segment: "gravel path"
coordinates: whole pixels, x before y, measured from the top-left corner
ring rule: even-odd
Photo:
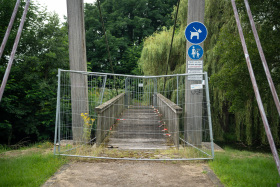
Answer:
[[[221,186],[218,180],[209,168],[206,163],[195,163],[185,162],[181,163],[169,162],[155,162],[133,161],[106,161],[100,162],[73,162],[64,166],[51,178],[42,187],[82,187],[89,186],[93,187],[97,186],[108,187],[114,186],[135,187],[152,186],[150,187],[163,186],[170,186],[174,187],[185,186],[195,187],[202,186],[208,187],[215,186]]]

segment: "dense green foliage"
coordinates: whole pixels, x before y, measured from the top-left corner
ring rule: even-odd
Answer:
[[[162,30],[163,26],[169,27],[172,23],[171,18],[171,13],[173,9],[173,5],[178,1],[174,0],[123,0],[119,1],[113,0],[103,0],[101,3],[101,8],[111,53],[112,61],[115,73],[132,74],[137,74],[137,64],[142,48],[142,42],[144,38],[152,34],[153,32]],[[102,27],[102,23],[100,17],[97,2],[94,4],[86,4],[85,9],[85,22],[87,46],[87,56],[89,63],[90,61],[89,69],[96,72],[111,72],[111,67],[109,62],[105,39]]]
[[[0,107],[0,144],[13,144],[18,143],[22,139],[30,141],[39,141],[47,139],[52,139],[54,132],[56,100],[57,76],[57,68],[68,69],[69,65],[68,49],[67,26],[60,24],[57,15],[48,13],[37,5],[31,3],[17,52]],[[110,46],[111,54],[114,67],[116,73],[139,74],[137,62],[141,53],[143,39],[156,31],[161,31],[165,26],[169,27],[172,24],[171,13],[176,0],[159,0],[155,1],[147,0],[124,0],[115,2],[114,0],[101,0],[101,7]],[[88,66],[88,70],[96,71],[111,72],[111,68],[109,64],[104,35],[98,9],[97,4],[85,4],[85,21],[87,45]],[[0,38],[3,38],[13,10],[16,0],[0,0]],[[4,74],[20,20],[23,11],[24,3],[22,3],[4,54],[0,62],[0,73],[1,81]]]
[[[273,158],[271,154],[262,153],[245,151],[241,151],[230,148],[225,148],[225,152],[217,152],[214,160],[208,163],[211,168],[225,186],[276,186],[280,181],[276,166]]]
[[[253,145],[268,144],[256,101],[243,52],[233,12],[232,6],[230,1],[223,0],[221,1],[206,1],[205,14],[205,23],[208,29],[208,39],[204,42],[204,46],[206,53],[204,56],[204,69],[210,77],[210,83],[211,105],[214,135],[216,141],[241,141],[249,145]],[[280,47],[279,26],[280,18],[278,13],[280,10],[280,2],[275,0],[267,0],[249,1],[269,67],[278,92],[280,92],[279,65],[279,53]],[[244,3],[242,0],[236,1],[251,59],[254,70],[267,115],[276,144],[279,145],[279,119],[264,72],[248,19]],[[144,45],[139,62],[140,67],[145,75],[154,75],[165,74],[172,32],[170,28],[163,31],[155,33],[151,36],[145,39]],[[168,74],[185,73],[186,41],[184,37],[184,31],[187,24],[187,0],[181,2],[178,19],[179,23],[176,30],[171,57],[171,62],[168,66],[169,71]]]
[[[232,4],[228,1],[209,1],[207,5],[206,14],[206,23],[210,35],[205,45],[207,52],[205,59],[206,64],[205,68],[211,77],[210,81],[212,97],[212,110],[214,129],[214,133],[217,140],[234,141],[242,141],[249,145],[267,144],[267,140],[253,90],[239,36],[232,9]],[[279,69],[280,65],[279,61],[280,39],[279,34],[280,24],[279,26],[280,18],[278,13],[280,9],[280,1],[263,0],[261,1],[249,1],[262,45],[274,83],[279,93],[280,89]],[[259,88],[275,142],[279,145],[279,118],[269,87],[258,52],[245,7],[244,1],[236,1],[240,16],[245,37],[249,52],[250,57]]]
[[[54,130],[55,110],[56,107],[57,68],[68,68],[68,47],[67,28],[59,24],[59,20],[57,15],[48,13],[44,10],[40,10],[37,6],[31,4],[27,17],[24,28],[13,65],[0,107],[0,143],[7,144],[13,144],[23,139],[34,141],[52,138]],[[24,4],[22,3],[20,10],[17,15],[13,30],[3,56],[0,62],[0,72],[1,82],[5,71],[22,13]],[[16,1],[6,0],[2,0],[0,4],[0,38],[3,38]]]
[[[145,39],[143,48],[139,62],[141,69],[145,75],[161,75],[166,73],[167,62],[169,54],[173,27],[169,29],[165,29],[160,32],[156,32],[151,36]],[[187,24],[187,0],[181,2],[180,7],[178,15],[177,26],[174,38],[172,50],[170,56],[170,62],[168,68],[169,71],[168,74],[177,73],[184,73],[185,69],[184,65],[186,56],[186,49],[185,51],[186,40],[184,35],[184,31]],[[174,16],[175,12],[174,10],[173,14]]]
[[[57,68],[68,69],[68,53],[67,26],[59,24],[57,15],[48,13],[32,3],[29,11],[14,63],[0,107],[0,144],[13,144],[26,137],[33,141],[52,138],[54,129],[56,94],[56,79]],[[258,109],[247,68],[230,1],[225,0],[217,1],[206,1],[205,14],[205,23],[208,29],[208,37],[204,44],[204,68],[210,76],[210,86],[213,126],[215,140],[224,141],[241,141],[249,145],[256,145],[267,144],[267,140]],[[168,66],[168,74],[185,73],[186,42],[184,32],[187,22],[187,0],[181,1],[172,51],[169,55],[169,50],[176,7],[176,0],[159,0],[155,1],[147,0],[124,0],[116,2],[112,0],[101,0],[101,6],[112,57],[113,65],[116,73],[139,74],[138,64],[142,73],[146,75],[154,75],[165,74],[168,56],[170,55],[170,62]],[[279,36],[280,22],[279,14],[280,4],[278,0],[249,0],[251,7],[272,77],[279,94],[280,88],[280,65],[279,60],[280,40]],[[236,1],[251,59],[267,115],[276,144],[280,145],[279,132],[279,118],[274,104],[271,95],[251,30],[243,0]],[[97,4],[85,4],[85,21],[87,45],[88,70],[95,71],[111,72],[106,48],[106,44],[98,9]],[[3,38],[16,1],[12,0],[0,0],[0,38]],[[12,47],[23,9],[24,3],[22,3],[4,54],[0,62],[0,77],[3,77]],[[174,85],[171,80],[167,80],[166,85],[171,89]],[[174,101],[175,92],[170,94]]]

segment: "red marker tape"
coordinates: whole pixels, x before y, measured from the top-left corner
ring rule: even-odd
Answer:
[[[163,134],[170,137],[172,135],[170,134]]]

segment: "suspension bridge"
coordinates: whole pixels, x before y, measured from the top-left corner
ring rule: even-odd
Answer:
[[[209,94],[207,73],[202,73],[203,61],[200,68],[193,71],[189,66],[190,57],[187,56],[186,74],[166,76],[131,76],[114,74],[110,53],[101,10],[99,5],[100,16],[103,24],[103,31],[106,39],[108,54],[113,74],[87,73],[87,67],[83,7],[83,0],[67,0],[69,32],[69,46],[70,67],[71,71],[59,70],[55,135],[55,153],[74,156],[86,156],[97,158],[102,157],[98,148],[103,147],[126,149],[176,150],[180,160],[193,159],[214,159],[214,147],[212,131]],[[231,0],[244,53],[258,105],[268,139],[279,172],[280,174],[280,163],[278,155],[266,116],[252,67],[235,2]],[[254,35],[274,100],[279,114],[280,114],[280,104],[261,46],[252,16],[248,1],[244,0]],[[25,6],[18,32],[2,83],[0,91],[0,101],[1,101],[15,55],[24,24],[30,0],[26,0]],[[188,24],[197,21],[204,22],[204,9],[205,1],[189,1],[188,12]],[[0,58],[1,58],[19,6],[20,0],[18,0],[2,44],[0,50]],[[170,52],[172,51],[172,45],[180,2],[178,1]],[[199,39],[202,31],[195,29],[196,32],[191,32],[191,39],[195,38]],[[212,144],[210,150],[203,146],[204,142]],[[95,147],[93,154],[88,146],[94,143]],[[187,44],[187,50],[193,44],[190,40]],[[204,78],[194,79],[195,74]],[[186,154],[179,154],[181,149]],[[194,44],[201,45],[202,41]],[[169,53],[167,64],[169,66]],[[63,141],[68,142],[63,145]]]

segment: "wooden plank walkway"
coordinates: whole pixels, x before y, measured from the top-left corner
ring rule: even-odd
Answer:
[[[130,108],[126,109],[123,113],[122,117],[118,121],[112,132],[112,134],[109,139],[108,146],[118,147],[120,149],[137,149],[141,150],[146,149],[153,149],[151,150],[160,149],[167,149],[171,147],[167,143],[170,142],[169,138],[167,134],[164,130],[164,126],[161,126],[162,124],[160,116],[155,109],[151,106],[130,106]]]

